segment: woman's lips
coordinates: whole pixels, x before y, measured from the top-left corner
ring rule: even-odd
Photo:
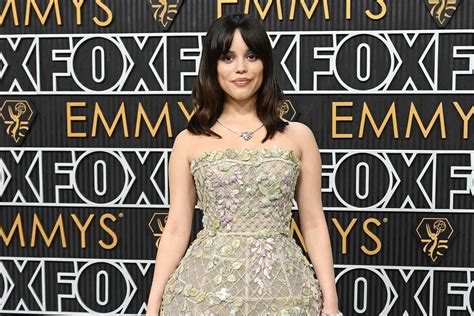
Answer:
[[[240,86],[244,86],[248,84],[251,80],[249,79],[240,79],[232,81],[235,85]]]

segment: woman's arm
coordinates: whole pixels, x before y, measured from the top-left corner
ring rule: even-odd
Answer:
[[[170,155],[169,166],[170,204],[167,221],[159,243],[155,263],[154,274],[149,296],[146,315],[151,316],[155,316],[159,315],[162,297],[166,283],[172,273],[176,268],[179,262],[185,254],[189,241],[194,211],[196,203],[196,192],[194,183],[189,166],[187,150],[190,147],[187,139],[190,139],[184,135],[188,131],[184,130],[177,135]]]
[[[300,224],[303,238],[312,264],[314,268],[322,289],[324,301],[324,312],[334,314],[338,312],[338,301],[336,289],[331,244],[328,230],[323,210],[321,192],[321,183],[322,169],[320,153],[314,136],[310,128],[300,122],[297,129],[298,139],[302,149],[301,157],[302,165],[295,192],[295,199],[298,205]]]

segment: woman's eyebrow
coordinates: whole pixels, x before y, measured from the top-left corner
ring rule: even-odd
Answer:
[[[230,50],[229,49],[228,53],[236,53],[234,51]],[[247,52],[254,52],[250,49],[247,49],[246,53]]]

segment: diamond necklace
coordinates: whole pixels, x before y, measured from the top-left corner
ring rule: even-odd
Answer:
[[[247,141],[252,138],[253,133],[254,133],[264,125],[265,124],[263,124],[254,130],[250,132],[247,131],[239,132],[233,130],[228,127],[224,126],[217,118],[217,122],[223,126],[223,127],[236,134],[243,138]]]

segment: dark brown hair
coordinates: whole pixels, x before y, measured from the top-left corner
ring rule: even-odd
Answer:
[[[257,115],[268,131],[262,142],[273,136],[276,131],[283,131],[288,122],[283,121],[280,116],[279,107],[283,100],[284,95],[277,81],[274,70],[272,50],[268,36],[263,26],[255,19],[242,14],[234,14],[221,17],[212,23],[204,39],[198,76],[194,82],[192,94],[194,114],[185,127],[194,135],[204,134],[209,136],[214,135],[222,139],[222,137],[210,129],[222,113],[225,95],[217,80],[217,62],[220,57],[228,52],[232,43],[235,30],[239,29],[243,39],[250,50],[260,58],[264,66],[263,81],[257,93]]]

